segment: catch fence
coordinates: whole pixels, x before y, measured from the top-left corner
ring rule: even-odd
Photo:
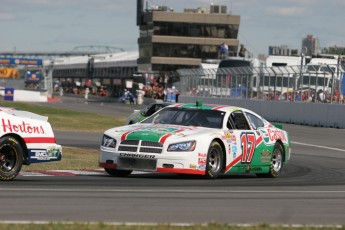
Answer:
[[[251,99],[268,100],[291,101],[317,102],[344,103],[345,87],[344,70],[336,65],[307,65],[303,67],[299,66],[248,67],[238,67],[210,69],[181,69],[177,70],[180,77],[180,86],[179,91],[181,95],[192,96],[226,98]]]

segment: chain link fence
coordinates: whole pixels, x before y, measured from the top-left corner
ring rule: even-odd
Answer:
[[[251,99],[285,101],[299,101],[321,103],[344,103],[345,85],[344,72],[342,66],[332,65],[308,65],[304,66],[284,66],[262,67],[238,67],[210,69],[182,69],[176,70],[180,77],[181,84],[179,90],[181,95],[192,96],[226,98]]]

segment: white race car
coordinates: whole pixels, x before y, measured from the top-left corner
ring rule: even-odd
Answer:
[[[62,147],[56,143],[55,136],[47,117],[24,111],[17,110],[10,108],[0,107],[0,180],[13,180],[19,173],[23,164],[28,165],[32,163],[36,163],[53,161],[57,161],[61,160],[62,154]]]
[[[247,109],[225,105],[202,105],[202,101],[198,101],[194,104],[176,104],[168,106],[139,123],[110,129],[105,131],[100,148],[99,166],[105,169],[108,174],[115,176],[128,176],[133,170],[138,171],[202,175],[208,178],[216,178],[221,174],[244,173],[254,173],[258,176],[276,177],[280,174],[284,164],[290,160],[290,141],[288,133],[272,124],[257,114]]]

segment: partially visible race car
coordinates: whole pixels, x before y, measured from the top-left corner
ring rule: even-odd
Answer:
[[[17,110],[12,108],[0,107],[0,180],[12,180],[18,175],[23,165],[28,165],[32,163],[36,163],[53,161],[57,161],[61,160],[62,154],[62,147],[56,143],[55,136],[47,117],[36,114],[30,112]]]
[[[266,177],[278,177],[282,171],[283,165],[289,161],[291,151],[289,134],[278,125],[275,126],[254,112],[247,109],[233,106],[204,104],[200,100],[193,104],[174,104],[166,107],[139,123],[110,129],[104,132],[100,148],[99,166],[105,169],[107,173],[113,176],[129,176],[133,170],[138,171],[204,175],[207,178],[216,178],[222,174],[253,174]]]
[[[127,124],[133,124],[141,121],[150,116],[162,108],[166,107],[166,106],[174,104],[171,102],[155,102],[157,103],[152,103],[148,105],[145,109],[139,110],[134,110],[134,112],[129,116],[127,120]]]

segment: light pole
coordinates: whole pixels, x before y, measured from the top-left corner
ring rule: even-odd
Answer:
[[[50,60],[48,65],[47,66],[43,66],[44,80],[44,87],[47,91],[48,95],[51,96],[53,95],[53,76],[54,64],[54,60]]]
[[[307,47],[302,47],[301,51],[301,55],[300,70],[300,76],[301,82],[300,80],[300,85],[303,86],[303,67],[305,56],[307,53]],[[298,90],[297,81],[295,81],[295,82],[295,89],[297,88]]]

